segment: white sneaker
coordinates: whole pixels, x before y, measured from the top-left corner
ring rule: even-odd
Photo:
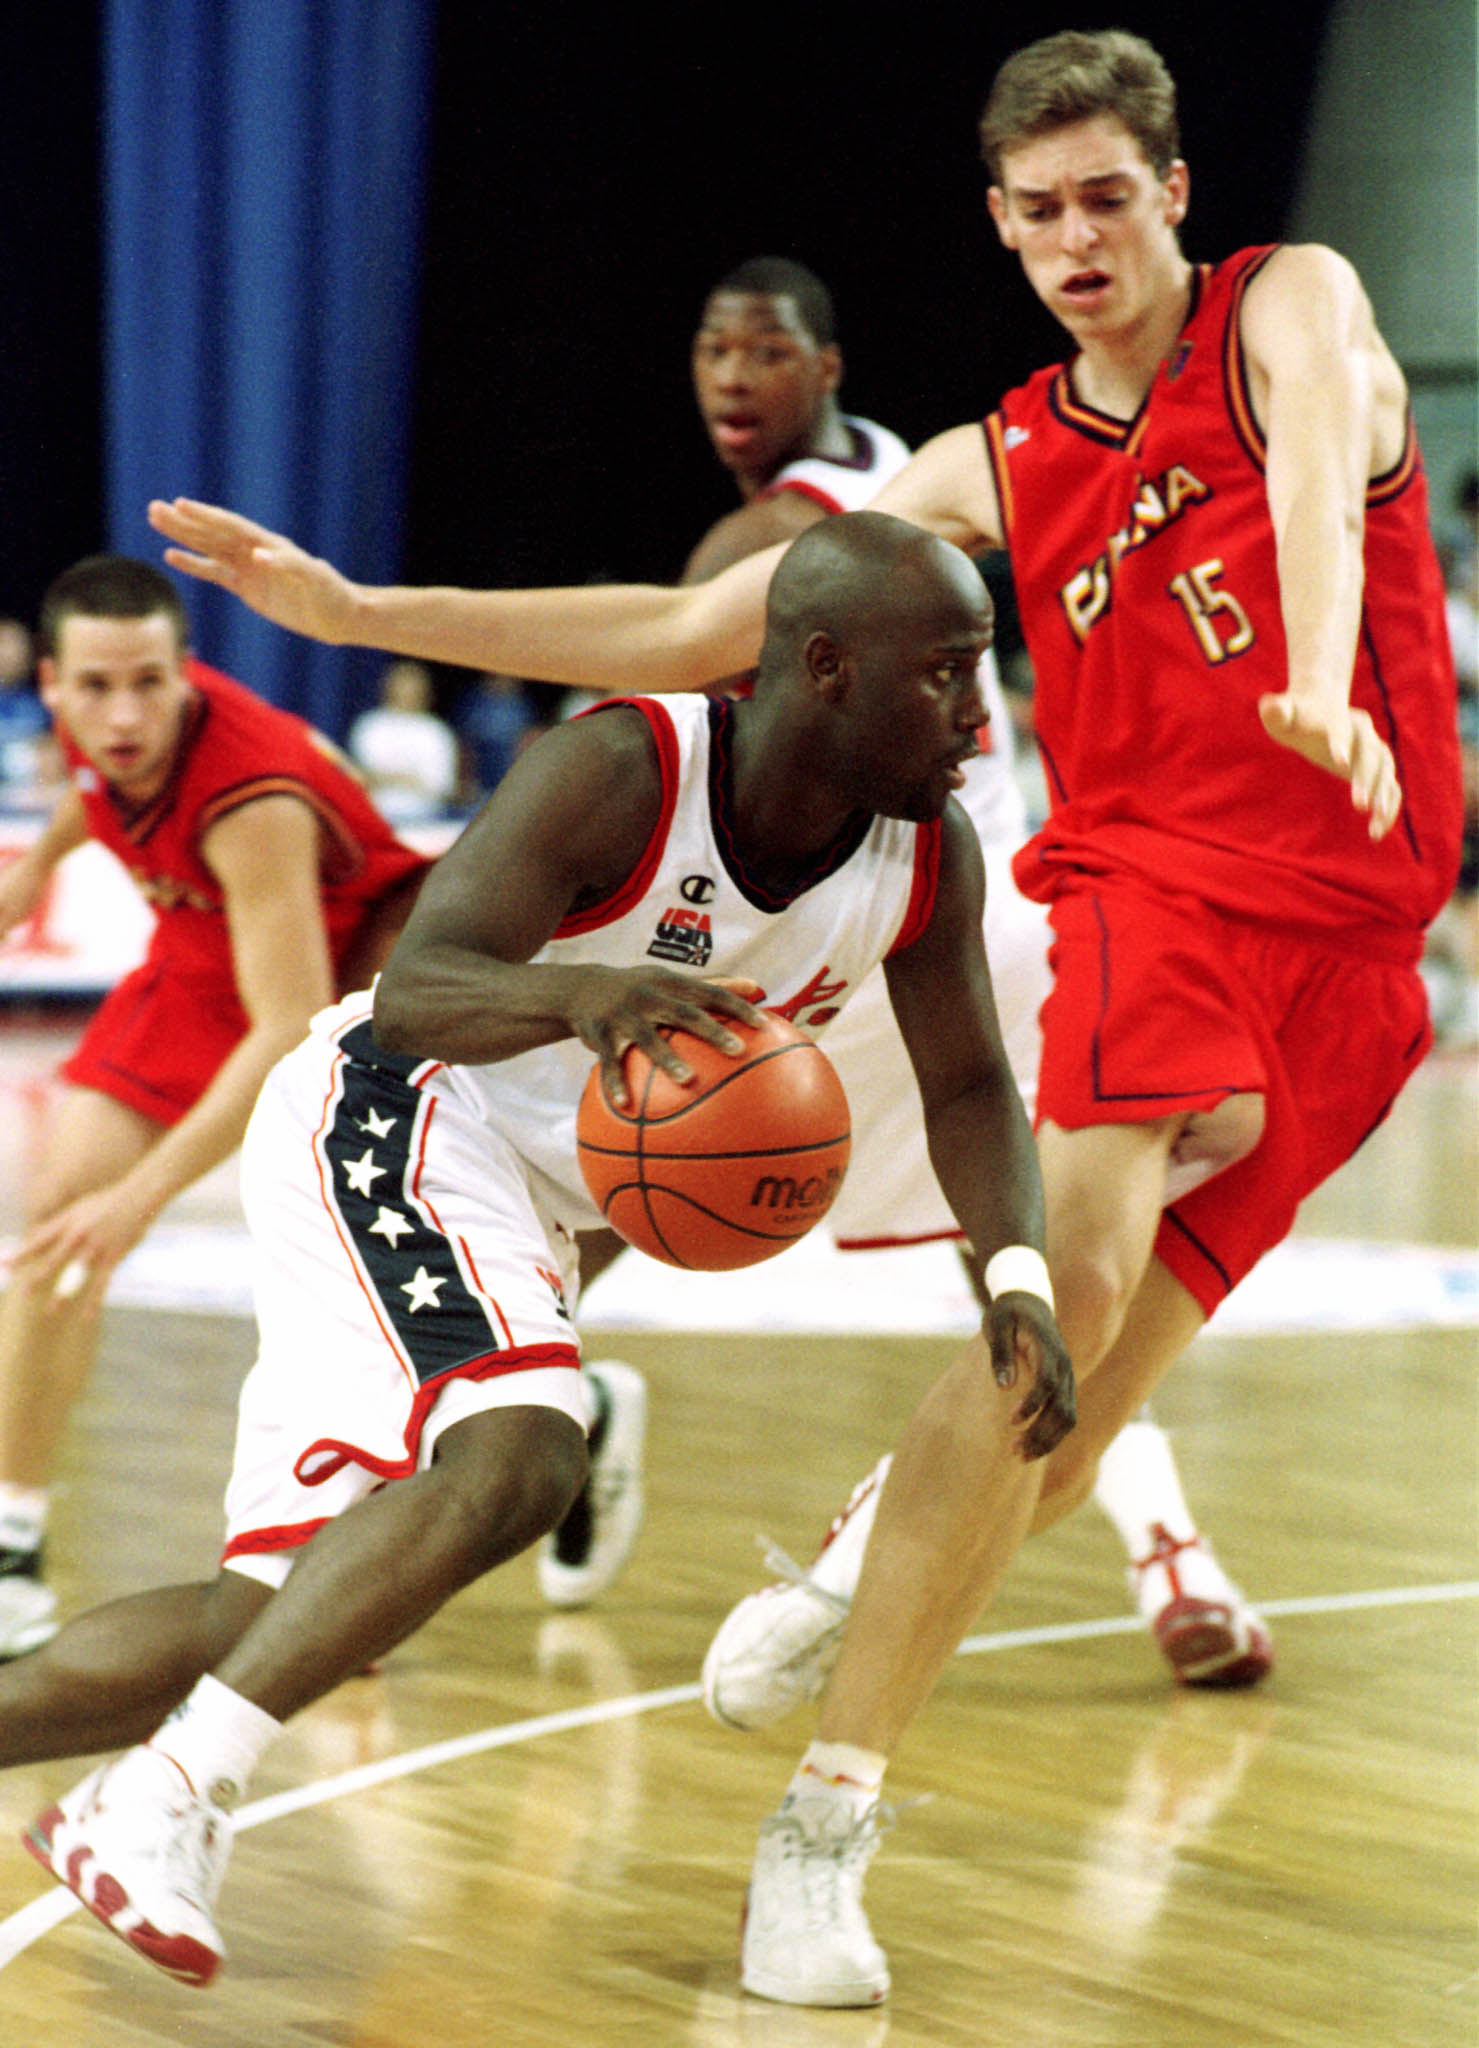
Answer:
[[[1201,1537],[1174,1539],[1164,1527],[1154,1526],[1150,1553],[1129,1566],[1130,1592],[1180,1684],[1205,1688],[1234,1689],[1252,1686],[1274,1669],[1274,1647],[1268,1626],[1232,1581]]]
[[[41,1646],[57,1632],[55,1594],[38,1576],[38,1566],[10,1569],[0,1576],[0,1664]]]
[[[891,1986],[886,1956],[873,1938],[862,1904],[863,1879],[878,1845],[882,1823],[877,1804],[857,1819],[839,1801],[788,1797],[778,1812],[763,1822],[746,1900],[741,1942],[741,1984],[752,1994],[782,2003],[826,2007],[872,2006],[883,2002]]]
[[[766,1549],[766,1565],[781,1578],[739,1602],[720,1626],[706,1654],[702,1674],[703,1701],[710,1714],[723,1725],[749,1732],[772,1724],[820,1694],[835,1663],[890,1457],[886,1455],[854,1492],[830,1528],[812,1567],[804,1571],[774,1546]]]
[[[196,1794],[178,1765],[157,1750],[139,1746],[100,1768],[30,1824],[23,1836],[26,1848],[101,1921],[142,1956],[180,1982],[201,1987],[210,1983],[224,1957],[224,1946],[211,1917],[230,1851],[233,1825],[226,1811]]]
[[[590,1470],[587,1482],[563,1521],[540,1545],[537,1562],[540,1588],[546,1600],[560,1608],[584,1607],[614,1583],[627,1563],[640,1529],[644,1508],[643,1466],[647,1404],[645,1379],[632,1367],[618,1360],[600,1360],[584,1366],[595,1393],[599,1411],[590,1435]]]

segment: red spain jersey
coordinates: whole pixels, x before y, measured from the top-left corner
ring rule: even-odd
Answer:
[[[361,785],[327,742],[299,717],[271,706],[236,681],[191,658],[185,668],[194,693],[169,781],[158,795],[138,810],[126,806],[59,727],[73,785],[83,800],[91,833],[120,859],[158,916],[149,958],[186,963],[195,971],[218,968],[225,983],[235,986],[221,886],[201,855],[201,843],[213,823],[242,804],[267,795],[287,793],[306,801],[319,821],[319,874],[327,930],[335,965],[341,961],[369,906],[430,862],[397,839]]]
[[[1136,417],[1126,423],[1089,408],[1074,395],[1070,365],[1041,371],[984,422],[1035,679],[1035,725],[1050,794],[1050,818],[1018,856],[1016,874],[1025,894],[1047,903],[1066,873],[1134,872],[1228,913],[1307,930],[1341,947],[1402,961],[1416,958],[1422,929],[1449,897],[1456,875],[1461,813],[1455,682],[1421,463],[1411,428],[1400,464],[1367,488],[1363,608],[1352,695],[1393,750],[1405,801],[1395,828],[1374,845],[1344,783],[1267,738],[1257,701],[1286,687],[1287,660],[1261,434],[1253,415],[1239,333],[1241,296],[1273,249],[1254,248],[1196,271],[1189,319]]]

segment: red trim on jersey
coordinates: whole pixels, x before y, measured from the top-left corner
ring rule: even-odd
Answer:
[[[1375,478],[1368,484],[1365,501],[1368,507],[1385,504],[1397,497],[1410,483],[1419,466],[1419,453],[1413,420],[1409,410],[1406,421],[1406,430],[1403,450],[1396,465],[1389,471]]]
[[[841,502],[814,484],[800,480],[791,480],[774,484],[759,494],[761,500],[772,499],[789,492],[804,497],[815,503],[827,514],[840,514],[843,509]]]
[[[958,1228],[944,1228],[911,1234],[868,1236],[834,1236],[835,1248],[842,1252],[856,1252],[892,1249],[937,1242],[965,1242],[965,1232]]]
[[[1119,449],[1131,457],[1138,456],[1150,426],[1150,391],[1130,420],[1123,420],[1079,398],[1072,387],[1072,362],[1062,365],[1052,377],[1047,390],[1048,409],[1064,425],[1101,444]],[[1194,265],[1187,309],[1180,332],[1183,336],[1196,317],[1213,270],[1211,264]],[[1182,356],[1179,342],[1165,366],[1170,374]]]
[[[898,931],[889,949],[889,957],[903,950],[917,938],[927,926],[933,913],[938,887],[942,837],[942,820],[934,819],[918,826],[916,833],[914,870],[910,898]]]
[[[332,1518],[322,1517],[302,1523],[268,1526],[247,1532],[231,1540],[220,1553],[224,1564],[234,1556],[268,1554],[300,1547],[311,1539]]]
[[[1004,541],[1010,544],[1014,525],[1014,498],[1004,439],[1006,424],[1003,413],[996,411],[987,416],[983,423],[988,461],[995,480]]]
[[[609,897],[585,910],[565,915],[552,937],[565,938],[593,931],[619,919],[638,903],[646,892],[660,860],[677,806],[679,770],[679,744],[670,712],[656,700],[637,697],[610,698],[577,714],[581,717],[593,716],[616,706],[630,706],[646,717],[658,752],[661,781],[661,799],[658,817],[648,842],[630,875]]]
[[[321,862],[326,880],[339,881],[352,876],[364,865],[365,851],[336,811],[309,783],[290,773],[275,772],[258,775],[217,793],[202,806],[196,818],[195,837],[198,846],[215,822],[246,804],[271,795],[286,794],[306,804],[331,842],[337,857]]]
[[[304,1487],[320,1485],[352,1463],[386,1481],[409,1477],[417,1470],[420,1440],[427,1416],[444,1389],[454,1380],[483,1381],[533,1369],[556,1368],[579,1370],[580,1360],[576,1344],[534,1344],[511,1352],[501,1351],[484,1354],[447,1370],[422,1384],[413,1400],[404,1435],[405,1455],[399,1459],[387,1459],[346,1441],[327,1437],[313,1441],[294,1460],[293,1475]]]
[[[1276,250],[1273,244],[1251,251],[1247,265],[1233,286],[1223,339],[1224,388],[1229,414],[1237,437],[1256,467],[1262,470],[1266,463],[1266,440],[1258,424],[1252,401],[1246,359],[1242,346],[1240,326],[1242,300],[1248,286]]]

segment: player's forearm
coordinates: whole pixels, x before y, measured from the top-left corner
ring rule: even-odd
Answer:
[[[375,987],[374,1026],[377,1041],[389,1052],[459,1064],[491,1064],[574,1035],[572,1019],[580,1004],[580,988],[594,970],[550,965],[504,962],[469,948],[443,943],[402,950],[386,967]]]
[[[756,626],[715,627],[691,593],[659,586],[634,585],[484,592],[453,589],[355,586],[345,637],[358,644],[439,662],[622,693],[695,688],[752,660],[759,644]]]
[[[81,797],[71,788],[59,800],[38,837],[20,858],[44,880],[66,855],[85,842],[90,835],[87,818]]]
[[[241,1142],[254,1105],[272,1065],[304,1037],[307,1019],[283,1018],[254,1026],[235,1047],[200,1098],[126,1177],[141,1212],[152,1218],[174,1198],[232,1155]]]
[[[52,874],[63,858],[89,836],[80,800],[71,791],[63,799],[36,840],[0,868],[0,938],[36,910]]]
[[[1042,1251],[1045,1225],[1042,1186],[1030,1125],[1015,1086],[1008,1081],[1004,1086],[979,1086],[927,1113],[926,1124],[931,1161],[944,1194],[981,1264],[1006,1245],[1025,1245]]]
[[[1286,638],[1289,689],[1299,698],[1317,702],[1348,699],[1359,633],[1364,583],[1363,549],[1364,521],[1362,498],[1333,466],[1281,478],[1277,504],[1272,474],[1270,490],[1277,540],[1281,614]]]

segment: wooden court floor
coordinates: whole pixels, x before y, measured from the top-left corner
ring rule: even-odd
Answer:
[[[294,1722],[256,1780],[220,1906],[230,1957],[215,1989],[192,1993],[156,1976],[46,1884],[15,1838],[32,1812],[81,1773],[67,1762],[0,1775],[0,2045],[114,2048],[181,2042],[196,2048],[609,2048],[1440,2048],[1479,2044],[1479,1484],[1479,1314],[1457,1326],[1204,1337],[1160,1400],[1204,1527],[1275,1625],[1280,1667],[1256,1695],[1177,1694],[1128,1615],[1117,1543],[1091,1510],[1031,1546],[906,1743],[889,1780],[900,1813],[868,1880],[869,1913],[893,1964],[894,1995],[881,2011],[829,2014],[771,2006],[737,1992],[736,1924],[757,1822],[777,1803],[810,1721],[745,1738],[712,1725],[694,1685],[712,1627],[760,1576],[757,1530],[803,1557],[954,1343],[918,1337],[587,1332],[589,1355],[616,1348],[650,1376],[649,1520],[629,1574],[597,1610],[560,1615],[543,1608],[527,1558],[463,1594],[373,1677],[356,1680]],[[251,1354],[251,1326],[240,1318],[119,1309],[109,1312],[103,1361],[68,1443],[55,1532],[55,1580],[68,1608],[213,1568],[235,1390]],[[1479,1170],[1479,1070],[1441,1055],[1420,1074],[1390,1124],[1301,1220],[1321,1237],[1472,1246]]]

